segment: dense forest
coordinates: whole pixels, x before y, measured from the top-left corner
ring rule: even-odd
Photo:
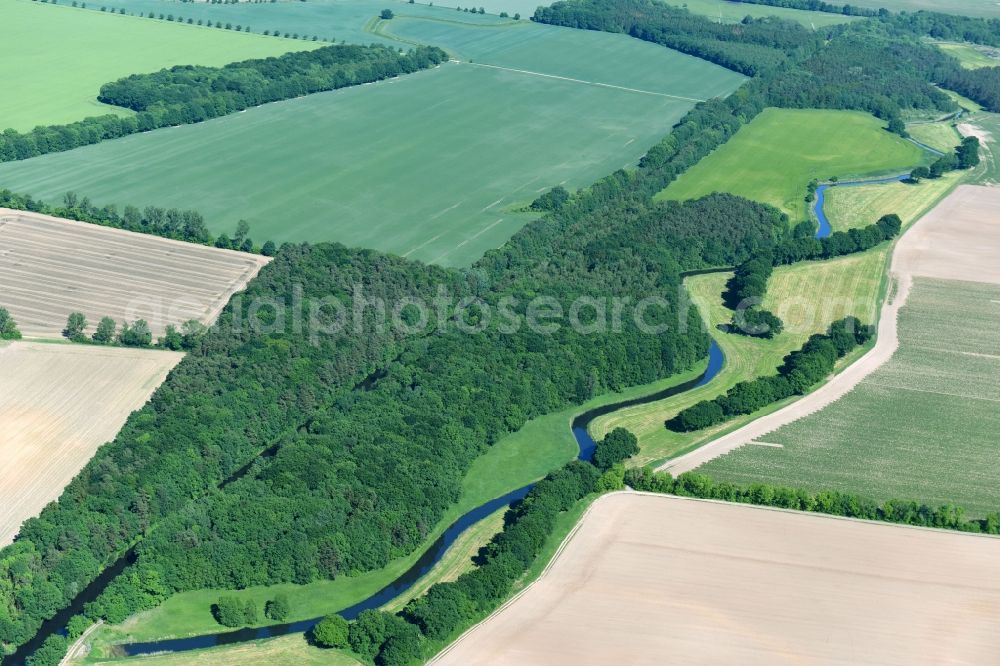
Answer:
[[[159,128],[199,122],[265,103],[381,80],[431,67],[447,59],[445,52],[435,47],[418,47],[406,53],[384,46],[331,45],[310,51],[289,53],[279,57],[243,61],[222,67],[180,66],[150,74],[137,74],[101,87],[100,101],[139,111],[135,115],[122,117],[111,115],[92,117],[66,125],[38,127],[24,134],[8,128],[0,134],[0,162],[25,159]]]
[[[354,285],[363,285],[366,299],[434,298],[440,285],[456,296],[477,296],[489,305],[511,296],[521,307],[540,294],[565,304],[582,296],[639,298],[662,293],[671,303],[649,316],[672,327],[668,332],[644,333],[626,316],[622,330],[584,334],[565,326],[551,336],[526,329],[508,335],[493,324],[475,335],[447,328],[404,339],[378,325],[376,308],[367,308],[364,328],[313,338],[289,322],[285,330],[265,334],[234,324],[249,315],[232,304],[145,407],[131,418],[115,442],[101,449],[56,505],[26,523],[17,542],[0,554],[0,631],[6,644],[20,643],[115,556],[145,534],[133,573],[122,577],[90,610],[116,621],[178,589],[285,581],[301,582],[377,568],[417,546],[458,495],[461,478],[474,456],[531,417],[584,400],[600,392],[650,381],[686,369],[706,353],[708,338],[694,309],[675,310],[681,270],[743,261],[758,247],[772,247],[781,239],[785,221],[774,209],[724,194],[685,204],[658,204],[638,209],[613,196],[599,210],[600,226],[570,204],[534,229],[559,230],[558,235],[526,254],[520,242],[501,250],[470,271],[450,271],[333,245],[285,246],[248,289],[242,307],[256,298],[291,302],[299,285],[305,299],[335,296],[351,311]],[[277,446],[278,452],[220,490],[222,481],[265,449]]]
[[[989,67],[970,70],[955,66],[940,76],[941,85],[971,99],[981,105],[987,110],[993,112],[1000,112],[1000,67]]]
[[[705,355],[709,339],[695,310],[678,304],[682,271],[741,264],[762,251],[777,256],[794,236],[785,217],[771,207],[723,194],[685,203],[652,201],[652,195],[722,143],[769,104],[870,109],[889,119],[902,108],[941,108],[950,105],[929,83],[931,53],[919,42],[849,27],[816,34],[795,24],[765,20],[727,27],[643,0],[582,0],[539,11],[538,20],[628,33],[720,61],[757,76],[728,98],[698,104],[632,171],[618,171],[566,199],[556,196],[550,212],[466,271],[448,270],[333,244],[287,245],[174,370],[147,407],[133,415],[114,442],[102,448],[55,505],[26,523],[15,544],[0,551],[0,644],[19,645],[115,557],[137,542],[138,562],[87,610],[116,622],[178,590],[329,578],[377,568],[418,546],[458,494],[461,480],[473,458],[528,419],[615,389],[648,382],[686,369]],[[512,301],[514,317],[522,318],[531,299],[546,297],[565,312],[579,297],[640,299],[664,295],[668,303],[647,315],[669,330],[649,333],[626,316],[621,330],[585,333],[566,325],[549,334],[523,328],[508,333],[484,314]],[[480,299],[474,307],[455,310],[414,335],[383,324],[376,304],[415,298],[433,301],[441,286],[456,299]],[[139,116],[198,101],[215,82],[254,80],[256,71],[208,74],[195,67],[189,81],[183,71],[160,73],[180,97],[159,97],[135,86]],[[292,320],[266,331],[242,325],[255,298],[286,304],[299,302],[322,329],[297,330]],[[787,385],[799,387],[798,373],[825,368],[835,330],[797,356]],[[499,568],[468,585],[504,593],[522,547],[497,557]],[[361,309],[361,327],[334,331],[330,298],[346,311]],[[591,472],[569,471],[583,480],[566,498],[589,492]],[[848,58],[848,71],[832,67],[836,57]]]

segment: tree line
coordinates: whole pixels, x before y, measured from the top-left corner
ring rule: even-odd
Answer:
[[[290,325],[269,334],[232,325],[256,298],[290,303],[299,284],[304,300],[335,296],[349,312],[355,307],[353,285],[363,285],[366,298],[394,302],[405,297],[434,298],[440,285],[459,297],[477,297],[492,305],[506,297],[551,296],[564,307],[578,296],[629,297],[679,293],[683,271],[744,263],[757,251],[776,251],[786,237],[787,220],[774,208],[729,195],[714,195],[691,202],[653,202],[652,195],[728,138],[775,99],[769,96],[785,72],[759,76],[728,98],[699,104],[631,171],[618,171],[577,193],[467,270],[447,270],[335,244],[286,245],[250,285],[241,305],[232,302],[159,389],[148,406],[131,417],[113,443],[103,447],[66,490],[66,498],[25,523],[15,544],[0,551],[0,643],[18,645],[124,550],[140,539],[139,558],[86,611],[115,623],[179,590],[316,580],[373,570],[417,547],[460,493],[461,481],[474,457],[530,418],[581,402],[598,393],[644,383],[685,370],[706,354],[709,338],[695,309],[675,304],[653,314],[654,323],[686,324],[686,330],[650,335],[631,325],[613,335],[583,335],[566,327],[550,337],[526,331],[504,336],[491,326],[471,336],[435,328],[413,338],[377,324],[377,309],[361,303],[365,317],[361,330],[323,333],[313,340]],[[827,35],[782,34],[782,25],[745,28],[758,42],[743,42],[738,30],[705,41],[750,45],[747,54],[767,48],[794,62],[812,57]],[[316,311],[318,321],[329,324],[331,313]],[[870,84],[888,86],[890,77],[878,76]],[[263,450],[277,450],[274,456],[254,461]],[[764,44],[768,31],[780,48]],[[480,316],[473,310],[464,314],[467,323]],[[230,477],[249,464],[246,475]]]
[[[738,383],[723,395],[715,399],[702,401],[683,410],[664,424],[668,429],[680,432],[690,432],[722,423],[735,416],[751,414],[768,405],[796,395],[803,395],[832,373],[838,360],[859,346],[866,344],[874,334],[874,330],[852,316],[833,323],[825,334],[815,334],[799,349],[786,356],[776,374]]]
[[[849,16],[873,17],[878,16],[888,16],[889,12],[885,9],[874,9],[850,5],[840,5],[818,0],[733,0],[738,3],[751,4],[784,8],[838,14]]]
[[[780,318],[761,306],[766,292],[767,282],[773,272],[774,262],[772,254],[768,252],[759,254],[735,268],[733,277],[728,281],[723,296],[724,303],[731,309],[735,310],[732,322],[725,328],[729,332],[756,337],[771,338],[783,331],[783,323]]]
[[[941,85],[962,95],[976,102],[990,112],[1000,112],[1000,67],[989,67],[973,69],[965,69],[960,66],[956,66],[948,72],[941,76]]]
[[[233,326],[255,299],[291,302],[299,284],[305,300],[337,294],[348,310],[354,309],[352,286],[362,285],[367,298],[393,303],[403,297],[434,298],[440,284],[458,297],[477,295],[492,304],[508,295],[547,294],[567,305],[579,295],[641,297],[677,294],[682,270],[745,260],[755,248],[772,243],[783,220],[773,208],[722,194],[686,204],[650,202],[641,212],[621,197],[592,215],[564,205],[558,222],[536,224],[537,230],[563,229],[545,244],[505,248],[469,271],[446,270],[334,244],[286,245],[250,286],[238,313],[232,303],[159,389],[147,407],[131,417],[115,441],[102,448],[66,491],[76,500],[53,505],[25,524],[15,544],[4,551],[0,580],[12,580],[10,588],[0,587],[0,631],[6,644],[18,644],[126,547],[145,534],[138,563],[114,582],[87,612],[117,622],[178,590],[333,578],[378,568],[418,546],[458,495],[468,464],[494,442],[535,416],[579,403],[599,393],[651,381],[686,369],[706,354],[708,339],[695,309],[672,307],[654,314],[656,320],[688,328],[649,335],[627,320],[624,331],[589,336],[566,328],[551,337],[526,330],[510,336],[490,328],[476,335],[444,331],[406,339],[378,325],[378,313],[366,306],[364,329],[321,336],[317,341],[292,328],[266,334]],[[277,443],[278,454],[255,464],[249,474],[218,489],[228,476]],[[198,427],[191,428],[191,413],[205,414]],[[365,378],[382,369],[379,380],[366,384]]]
[[[396,613],[368,609],[350,623],[336,614],[328,616],[309,632],[316,645],[349,650],[381,666],[402,666],[431,656],[437,649],[503,604],[554,535],[556,517],[590,496],[627,487],[640,491],[775,507],[893,523],[989,534],[1000,534],[1000,512],[992,512],[982,519],[967,519],[962,508],[946,505],[935,508],[912,501],[890,500],[880,504],[860,496],[834,491],[809,492],[803,489],[756,483],[746,486],[716,481],[704,474],[688,472],[675,479],[667,472],[656,472],[650,467],[625,469],[621,462],[634,453],[634,435],[623,429],[616,429],[598,444],[594,464],[572,461],[537,484],[525,499],[513,504],[506,514],[503,529],[477,554],[475,568],[453,582],[437,583]],[[598,455],[611,464],[597,465]]]
[[[89,324],[85,315],[79,312],[73,312],[68,316],[67,323],[62,332],[62,336],[73,342],[106,345],[116,343],[123,346],[140,347],[150,347],[153,343],[153,336],[146,320],[139,319],[131,323],[124,322],[119,331],[117,323],[112,317],[102,317],[91,335],[87,335],[86,330]],[[198,342],[207,332],[207,326],[196,320],[190,320],[183,323],[179,329],[174,325],[167,325],[163,336],[157,340],[156,347],[176,351],[194,349]]]
[[[109,227],[204,245],[257,253],[272,257],[276,251],[276,244],[269,240],[259,247],[249,238],[249,225],[244,221],[240,221],[232,238],[224,234],[215,239],[208,230],[202,215],[196,211],[148,206],[142,209],[127,204],[120,213],[116,205],[96,206],[86,197],[81,197],[72,192],[65,194],[62,205],[49,204],[27,195],[15,193],[7,189],[0,189],[0,207],[37,213]]]
[[[27,133],[7,128],[0,136],[0,162],[26,159],[44,154],[63,151],[157,128],[195,123],[244,110],[252,106],[381,80],[431,67],[447,59],[445,52],[435,47],[418,47],[406,53],[384,46],[333,45],[310,51],[289,53],[278,57],[243,61],[222,67],[178,66],[149,74],[136,74],[102,86],[98,100],[134,110],[137,114],[124,117],[109,115],[93,117],[63,125],[37,127]]]
[[[744,487],[727,481],[718,481],[705,474],[693,472],[684,473],[675,479],[667,472],[656,472],[649,466],[626,470],[624,481],[631,488],[641,491],[774,507],[839,516],[907,525],[995,535],[1000,533],[1000,512],[991,512],[981,519],[968,519],[963,508],[951,505],[943,505],[935,508],[915,501],[894,499],[879,503],[865,497],[838,491],[812,491],[757,482]]]

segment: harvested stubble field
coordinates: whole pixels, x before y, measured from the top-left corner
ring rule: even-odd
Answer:
[[[433,662],[438,665],[627,664],[695,663],[869,663],[890,664],[989,663],[1000,649],[995,624],[1000,608],[1000,539],[850,520],[741,505],[632,493],[615,493],[596,500],[546,572],[532,587],[463,637]]]
[[[10,542],[25,519],[38,514],[45,505],[59,497],[64,488],[100,446],[114,437],[130,413],[144,404],[183,355],[175,352],[21,342],[0,347],[0,547]]]
[[[848,393],[825,408],[797,420],[775,420],[777,429],[761,438],[779,447],[743,446],[699,468],[717,478],[740,482],[760,481],[807,488],[844,490],[879,500],[912,499],[935,505],[951,504],[960,506],[978,516],[1000,508],[1000,443],[1000,342],[996,332],[1000,322],[1000,264],[995,260],[1000,247],[1000,229],[995,212],[1000,204],[1000,189],[962,186],[902,238],[894,256],[893,269],[899,283],[898,349],[886,364],[859,362],[869,373]],[[892,343],[881,335],[877,346]]]
[[[83,312],[93,328],[102,316],[110,316],[119,322],[145,318],[154,334],[161,334],[168,324],[179,325],[192,318],[210,325],[233,294],[242,289],[269,260],[265,257],[209,247],[29,213],[0,209],[0,306],[7,307],[26,337],[58,338],[71,311]]]

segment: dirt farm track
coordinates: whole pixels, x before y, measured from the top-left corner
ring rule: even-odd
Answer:
[[[541,578],[431,662],[439,666],[509,665],[704,664],[892,664],[995,663],[1000,645],[995,619],[1000,615],[1000,538],[897,526],[735,504],[624,492],[598,498]]]
[[[145,319],[156,336],[168,325],[195,319],[210,324],[235,292],[241,290],[269,260],[265,257],[203,246],[24,212],[0,209],[0,305],[10,311],[25,337],[58,338],[70,312],[84,312],[93,328],[102,316],[110,316],[118,322]]]
[[[93,455],[97,448],[114,437],[130,413],[143,405],[183,355],[166,351],[23,342],[0,346],[0,548],[10,542],[25,519],[38,514],[45,505],[59,497],[65,487]]]

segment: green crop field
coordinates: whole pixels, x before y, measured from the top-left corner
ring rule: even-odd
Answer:
[[[272,104],[200,124],[166,129],[0,166],[0,186],[55,201],[71,190],[102,204],[194,208],[204,214],[213,232],[231,232],[240,218],[249,221],[254,240],[297,241],[333,240],[447,265],[466,265],[504,242],[531,217],[515,211],[560,182],[571,188],[586,185],[614,170],[635,163],[694,103],[667,95],[701,99],[727,93],[743,82],[743,77],[703,61],[624,36],[523,23],[491,28],[452,22],[453,10],[437,9],[448,21],[401,20],[393,29],[478,56],[473,63],[446,63],[438,68],[393,80]]]
[[[888,248],[880,247],[865,253],[819,262],[808,262],[777,268],[769,281],[764,307],[772,310],[785,321],[786,331],[769,341],[715,331],[716,325],[730,322],[733,313],[723,303],[721,295],[731,272],[695,276],[685,281],[693,302],[697,305],[726,358],[722,371],[706,385],[667,399],[618,411],[595,420],[589,430],[598,439],[616,427],[626,427],[638,437],[641,453],[630,462],[640,464],[658,461],[695,447],[730,429],[756,418],[759,414],[738,418],[715,427],[691,433],[678,433],[667,430],[663,423],[681,410],[702,400],[713,399],[739,382],[774,373],[785,355],[801,346],[810,334],[825,330],[831,322],[848,315],[855,315],[865,321],[873,321],[879,298]]]
[[[428,17],[441,15],[440,9],[421,4],[409,4],[401,0],[311,0],[307,2],[288,1],[256,3],[215,4],[208,2],[181,2],[177,0],[102,0],[100,4],[92,3],[87,6],[95,11],[104,6],[114,10],[124,9],[127,14],[146,16],[151,12],[157,17],[161,14],[185,20],[189,18],[198,21],[249,26],[254,33],[273,32],[310,39],[314,36],[324,39],[350,43],[367,44],[374,42],[390,43],[394,40],[374,35],[369,29],[383,8],[390,8],[398,15],[404,14]],[[481,15],[462,12],[462,21],[487,24],[496,23],[499,10],[491,14]],[[538,4],[533,4],[527,12],[519,9],[509,10],[511,15],[518,10],[526,20]],[[453,9],[449,17],[456,14]]]
[[[1000,451],[1000,411],[996,408],[1000,389],[1000,340],[996,333],[1000,320],[1000,286],[917,278],[908,301],[900,313],[900,348],[891,360],[841,400],[819,412],[769,434],[767,439],[784,447],[743,447],[699,469],[715,477],[742,483],[760,481],[819,490],[838,489],[877,499],[912,499],[934,505],[954,504],[977,516],[997,509],[996,489],[1000,484],[1000,467],[996,464]]]
[[[293,50],[313,48],[312,44],[283,39],[131,17],[22,0],[5,0],[0,6],[0,23],[4,28],[4,56],[0,60],[0,80],[4,82],[5,93],[0,103],[0,129],[11,128],[23,131],[42,125],[72,122],[88,116],[128,112],[101,104],[96,99],[101,85],[133,73],[149,72],[177,64],[220,65],[243,59],[277,55]]]
[[[800,10],[760,5],[736,3],[731,0],[666,0],[666,4],[687,8],[691,13],[707,16],[726,23],[737,23],[747,16],[755,18],[773,16],[798,22],[808,27],[818,28],[857,20],[861,17],[853,17],[824,12]]]
[[[659,198],[677,200],[693,199],[715,192],[728,192],[773,205],[788,213],[794,222],[807,219],[805,197],[809,181],[900,172],[930,161],[929,154],[912,144],[884,130],[881,121],[865,113],[840,111],[767,109],[737,133],[732,139],[686,172],[659,194]]]

